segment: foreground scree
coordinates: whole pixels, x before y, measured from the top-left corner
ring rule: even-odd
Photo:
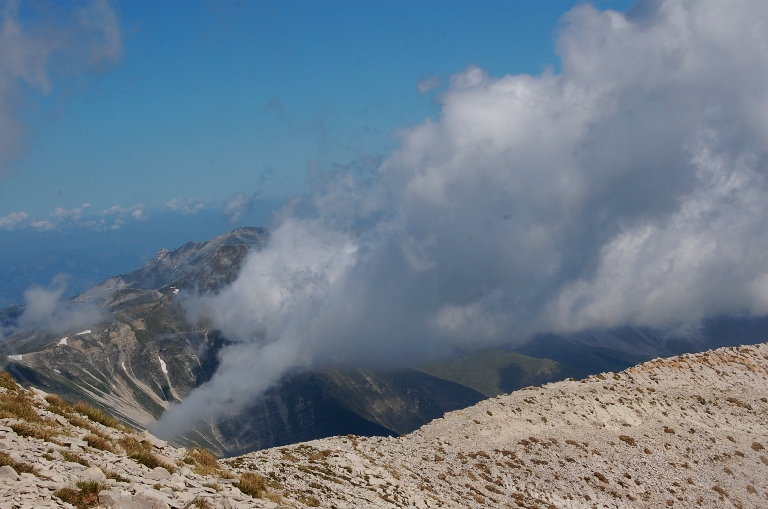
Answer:
[[[541,508],[634,507],[767,507],[768,499],[768,343],[650,361],[617,374],[610,373],[518,391],[446,415],[408,435],[397,438],[336,437],[252,453],[218,462],[205,451],[177,449],[147,434],[136,435],[92,408],[69,405],[56,397],[21,389],[3,378],[0,437],[0,507],[85,507],[97,505],[119,508],[212,507],[537,507]]]

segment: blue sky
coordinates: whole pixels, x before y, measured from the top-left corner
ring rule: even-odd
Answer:
[[[559,70],[555,44],[560,17],[575,5],[575,1],[435,1],[379,1],[179,2],[123,2],[102,5],[115,11],[119,38],[114,56],[98,60],[92,35],[61,36],[70,43],[67,52],[52,50],[40,67],[48,83],[42,87],[11,73],[17,107],[12,112],[22,129],[12,154],[1,154],[4,165],[0,180],[0,240],[5,245],[0,280],[14,272],[16,281],[3,297],[16,301],[25,284],[44,284],[66,265],[36,260],[35,271],[28,268],[42,241],[60,258],[76,246],[101,250],[100,262],[90,261],[89,268],[99,267],[97,279],[114,271],[130,270],[161,247],[175,248],[186,240],[202,240],[240,224],[269,223],[268,209],[287,198],[307,191],[309,181],[339,165],[371,170],[397,145],[396,131],[440,114],[437,98],[452,74],[475,64],[495,77],[523,73],[538,75],[548,67]],[[60,18],[72,18],[72,12],[40,12],[21,1],[17,21],[33,38],[44,37],[48,25],[61,32],[83,30]],[[256,197],[256,207],[248,214],[227,218],[225,205],[240,193],[247,200]],[[633,2],[600,0],[591,3],[600,9],[626,10]],[[80,60],[85,52],[91,60],[87,65],[61,65],[58,60]],[[99,2],[85,2],[72,8],[90,8]],[[74,280],[84,277],[74,268]]]

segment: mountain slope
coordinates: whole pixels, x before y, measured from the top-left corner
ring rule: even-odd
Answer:
[[[323,507],[547,507],[551,508],[700,507],[767,507],[768,497],[768,343],[752,347],[728,348],[645,363],[616,374],[608,373],[577,381],[564,381],[501,396],[449,414],[402,438],[340,437],[253,453],[224,462],[238,472],[253,471],[277,481],[292,498],[314,499]]]
[[[73,507],[63,502],[95,497],[103,506],[118,509],[211,507],[244,509],[290,507],[370,508],[431,507],[457,508],[514,507],[560,509],[678,507],[727,508],[764,508],[768,500],[768,343],[649,361],[619,373],[605,373],[579,381],[564,381],[500,396],[443,416],[408,436],[364,438],[352,435],[329,438],[251,453],[217,463],[202,451],[175,448],[149,434],[133,434],[84,406],[70,407],[38,391],[22,391],[0,373],[0,507]]]

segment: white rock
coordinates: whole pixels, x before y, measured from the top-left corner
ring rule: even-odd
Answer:
[[[157,480],[171,480],[171,475],[168,470],[162,467],[155,467],[148,476],[149,478]]]
[[[106,481],[106,476],[103,471],[99,468],[94,466],[86,469],[79,477],[83,480],[92,480],[102,482]]]
[[[3,465],[5,466],[0,467],[0,479],[9,479],[14,481],[20,479],[17,473],[12,467],[8,465]]]
[[[155,491],[155,493],[147,492],[138,493],[133,498],[133,502],[140,504],[141,509],[171,509],[165,497],[159,492]]]
[[[98,495],[99,504],[100,504],[106,507],[110,507],[116,504],[123,498],[121,493],[113,490],[101,490]]]

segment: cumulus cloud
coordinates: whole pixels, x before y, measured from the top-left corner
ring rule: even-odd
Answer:
[[[206,208],[207,204],[207,201],[194,198],[189,198],[185,199],[179,198],[175,198],[166,203],[166,207],[176,212],[179,212],[184,215],[189,215],[194,214]]]
[[[49,95],[53,87],[52,75],[72,76],[88,72],[98,72],[119,60],[122,50],[121,35],[116,13],[107,0],[92,0],[72,3],[52,9],[37,9],[20,0],[10,0],[0,5],[0,177],[4,174],[9,163],[22,154],[24,143],[24,128],[18,115],[30,90]]]
[[[32,286],[24,292],[24,311],[18,321],[18,328],[22,329],[32,326],[58,333],[76,332],[98,322],[103,316],[101,311],[93,303],[74,303],[61,299],[66,289],[67,275],[59,275],[54,279],[49,287]]]
[[[29,214],[25,212],[15,212],[0,218],[0,229],[13,230],[21,226],[24,226]]]
[[[563,71],[495,78],[473,66],[451,77],[449,87],[440,94],[441,117],[398,132],[401,144],[368,181],[343,171],[323,181],[307,199],[294,201],[282,212],[267,248],[249,255],[236,282],[216,295],[189,299],[191,317],[206,317],[238,345],[223,352],[224,363],[213,379],[163,418],[160,431],[178,431],[181,420],[213,415],[247,402],[289,369],[305,366],[410,362],[456,348],[525,340],[538,332],[564,332],[624,324],[670,329],[693,326],[705,317],[727,314],[768,314],[768,32],[768,4],[762,0],[646,0],[625,14],[580,4],[563,17],[557,44]]]

